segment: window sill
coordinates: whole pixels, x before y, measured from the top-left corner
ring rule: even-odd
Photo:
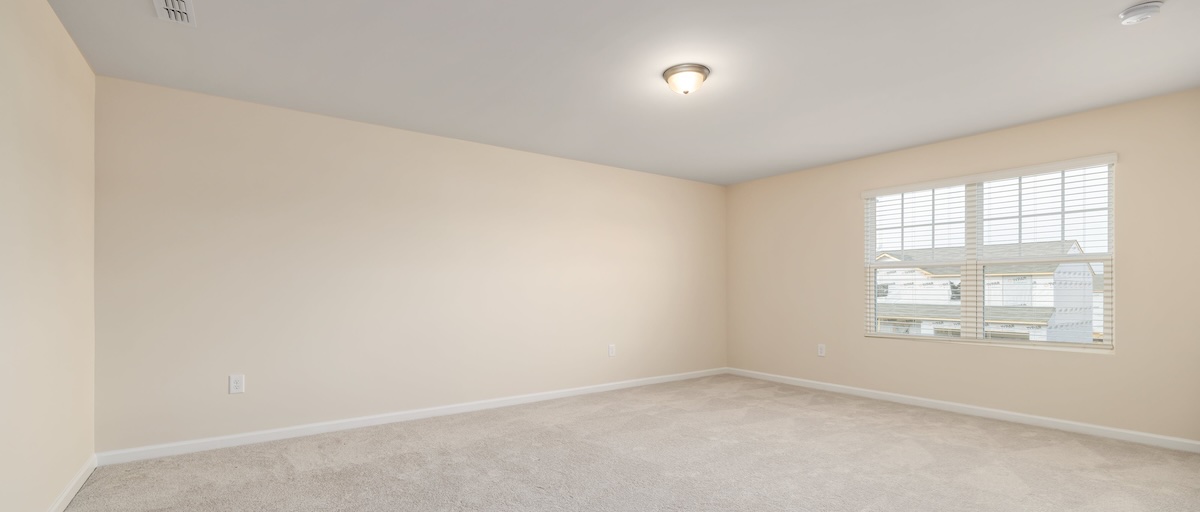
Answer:
[[[889,334],[867,333],[866,338],[888,339],[966,345],[1027,349],[1110,355],[1115,353],[1113,344],[1081,344],[1062,342],[1043,342],[993,341],[942,337],[920,336],[910,336]]]

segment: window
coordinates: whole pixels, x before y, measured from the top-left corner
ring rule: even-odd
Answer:
[[[914,328],[919,328],[920,323],[917,321],[906,319],[880,318],[880,331],[885,333],[904,334],[912,334]]]
[[[1113,169],[1117,155],[1100,156],[938,182],[865,193],[865,257],[867,301],[866,329],[869,335],[948,338],[1009,343],[1047,343],[1110,347],[1112,343],[1113,263]]]
[[[876,297],[887,297],[889,292],[889,288],[890,284],[884,283],[877,283],[876,286]]]

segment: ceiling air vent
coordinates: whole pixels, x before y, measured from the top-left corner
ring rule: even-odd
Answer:
[[[196,28],[195,7],[193,0],[153,0],[157,13],[159,19],[187,25]]]

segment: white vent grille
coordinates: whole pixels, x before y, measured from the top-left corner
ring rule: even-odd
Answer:
[[[196,27],[195,5],[193,0],[154,0],[156,11],[159,19],[191,26]]]

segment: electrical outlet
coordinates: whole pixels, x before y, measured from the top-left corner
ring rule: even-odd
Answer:
[[[239,394],[245,392],[245,376],[240,374],[229,375],[229,394]]]
[[[616,353],[616,345],[611,343],[608,347],[608,356],[611,357],[615,357]]]
[[[820,357],[825,357],[826,353],[826,345],[824,344],[818,344],[817,347],[817,355]]]

